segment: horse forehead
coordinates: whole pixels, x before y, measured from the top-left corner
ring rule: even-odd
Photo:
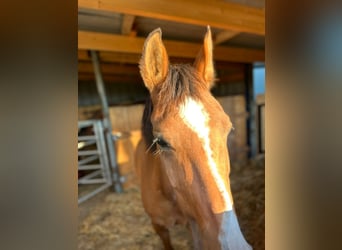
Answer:
[[[211,148],[212,143],[217,140],[213,140],[212,136],[217,137],[216,132],[222,133],[224,131],[219,128],[224,125],[226,118],[221,112],[224,112],[214,105],[210,107],[205,106],[203,102],[200,100],[195,99],[191,97],[187,97],[182,104],[180,104],[178,111],[181,119],[184,124],[193,131],[204,145],[208,144],[207,146]]]
[[[209,119],[209,115],[201,101],[198,101],[188,97],[188,98],[185,99],[184,103],[181,104],[179,109],[181,118],[183,119],[185,123],[195,130],[199,130],[203,129],[203,126],[207,123]]]
[[[220,109],[218,103],[213,103],[210,105],[206,105],[200,100],[196,100],[192,97],[188,97],[179,105],[179,114],[182,119],[186,124],[186,125],[191,127],[196,133],[200,132],[206,128],[209,129],[209,124],[210,120],[217,122],[224,122],[227,120],[223,118],[229,119],[225,114],[222,109]]]

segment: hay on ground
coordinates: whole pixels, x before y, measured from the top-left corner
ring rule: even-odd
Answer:
[[[79,222],[78,245],[78,250],[136,250],[141,249],[146,250],[163,249],[161,241],[152,228],[149,217],[145,213],[141,202],[139,189],[133,187],[121,194],[116,194],[111,191],[107,190],[92,198],[79,206]],[[264,213],[265,208],[264,201],[264,167],[257,164],[250,164],[247,166],[232,166],[231,175],[231,184],[235,205],[241,228],[248,242],[252,245],[254,250],[259,250],[264,249],[264,234],[265,230],[264,223],[265,218]],[[171,230],[171,239],[175,249],[183,250],[192,249],[191,233],[185,228],[181,226],[177,226]]]

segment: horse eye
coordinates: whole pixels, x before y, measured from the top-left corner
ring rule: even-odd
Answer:
[[[165,148],[171,148],[170,144],[167,142],[162,138],[157,138],[157,143],[160,147]]]

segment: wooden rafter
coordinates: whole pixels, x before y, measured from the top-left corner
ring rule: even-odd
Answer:
[[[141,54],[132,54],[124,53],[99,51],[99,55],[101,62],[105,65],[109,64],[109,65],[113,64],[117,66],[120,65],[120,67],[131,66],[136,67],[140,59]],[[245,65],[244,63],[231,62],[223,61],[219,61],[215,60],[215,70],[222,70],[227,73],[230,73],[238,71],[244,71]],[[79,64],[90,63],[90,58],[88,52],[85,50],[78,50],[78,56]],[[182,63],[191,64],[194,62],[194,58],[186,58],[170,57],[171,63]]]
[[[112,52],[108,52],[100,51],[99,55],[101,62],[105,65],[111,65],[111,64],[122,67],[129,66],[136,67],[142,54],[132,54]],[[215,70],[222,70],[227,73],[230,73],[238,71],[244,71],[246,65],[243,63],[220,61],[215,60]],[[79,64],[90,63],[90,58],[86,50],[78,50],[78,58]],[[182,58],[170,57],[170,63],[182,63],[191,64],[194,62],[194,58]]]
[[[136,64],[139,62],[141,55],[137,54],[123,53],[117,52],[113,52],[99,51],[99,55],[101,62],[108,62],[121,63],[132,64]],[[78,60],[81,61],[90,61],[90,58],[87,51],[85,50],[79,49],[78,52]]]
[[[107,82],[129,83],[141,83],[142,85],[142,80],[139,74],[135,74],[131,75],[127,74],[122,75],[118,74],[110,74],[103,72],[103,79]],[[233,72],[235,73],[225,74],[227,75],[218,76],[218,78],[216,82],[217,84],[226,83],[239,82],[243,82],[244,78],[244,72]],[[95,77],[94,73],[88,72],[79,72],[78,75],[78,79],[81,81],[91,81],[95,79]]]
[[[141,54],[145,38],[117,35],[82,31],[78,31],[78,49],[105,51],[130,53],[135,54]],[[220,46],[214,48],[214,58],[217,60],[248,63],[259,61],[264,61],[265,57],[264,50]],[[202,45],[195,43],[183,42],[167,40],[163,40],[168,52],[171,57],[191,58],[195,58]]]
[[[136,34],[136,33],[132,28],[134,23],[135,17],[134,15],[124,14],[121,27],[121,34],[126,35],[135,36]]]
[[[128,65],[113,63],[101,63],[100,68],[101,66],[101,71],[103,74],[107,74],[126,75],[126,74],[131,75],[139,75],[139,68],[135,65]],[[78,72],[83,73],[93,73],[94,71],[93,66],[91,62],[84,61],[80,61],[78,64]]]
[[[261,35],[265,35],[265,10],[234,3],[215,1],[199,1],[201,2],[191,1],[175,0],[171,1],[167,0],[151,0],[147,1],[143,0],[78,0],[78,7],[88,9],[112,12],[116,12],[133,15],[172,21],[204,26],[209,25],[213,27],[239,32],[243,32]]]
[[[232,31],[223,31],[219,33],[214,37],[214,44],[216,45],[221,44],[240,34],[240,32]]]
[[[140,83],[142,84],[143,82],[140,76],[141,75],[136,75],[132,76],[128,75],[110,75],[104,74],[102,77],[105,82],[109,82],[126,83],[134,83],[138,84]],[[95,77],[93,73],[79,73],[78,76],[78,80],[81,81],[91,81],[95,79]]]

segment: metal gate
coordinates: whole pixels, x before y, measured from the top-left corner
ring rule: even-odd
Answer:
[[[103,132],[103,125],[101,120],[87,120],[85,121],[79,121],[78,124],[79,131],[82,129],[87,131],[86,135],[82,135],[78,136],[78,185],[87,185],[84,194],[79,195],[78,202],[79,204],[92,197],[113,184],[109,162],[107,153],[106,144]]]

